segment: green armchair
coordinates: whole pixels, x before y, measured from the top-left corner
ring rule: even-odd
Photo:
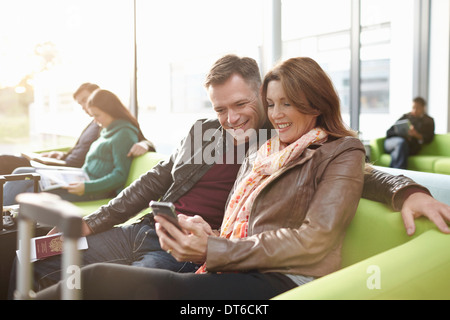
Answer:
[[[437,230],[436,226],[426,218],[415,219],[416,229],[415,234],[411,237],[406,234],[400,212],[394,212],[386,205],[361,198],[356,214],[347,231],[342,250],[342,269],[273,298],[277,300],[342,299],[359,299],[363,300],[382,299],[410,299],[414,300],[439,299],[450,299],[450,234],[445,234]],[[446,175],[418,172],[386,168],[390,174],[403,174],[428,187],[433,196],[439,201],[450,204],[450,176]],[[383,170],[382,166],[376,169]]]

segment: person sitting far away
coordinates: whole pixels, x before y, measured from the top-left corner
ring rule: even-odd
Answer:
[[[82,168],[89,178],[89,181],[72,183],[68,186],[46,191],[57,194],[63,199],[69,201],[83,201],[113,197],[121,191],[127,179],[132,160],[128,155],[130,148],[137,142],[145,139],[136,120],[115,94],[106,90],[98,89],[92,93],[87,102],[88,111],[92,116],[97,124],[102,128],[100,135],[91,145]],[[14,204],[16,195],[25,192],[32,192],[33,181],[16,181],[4,183],[4,201],[6,205]],[[35,168],[29,167],[15,169],[12,174],[36,172]]]
[[[389,128],[386,134],[386,138],[384,144],[385,151],[391,155],[391,162],[390,167],[403,169],[407,169],[408,161],[408,156],[417,154],[423,145],[429,143],[433,140],[435,128],[434,119],[426,113],[426,102],[422,97],[418,97],[413,100],[412,110],[400,117],[394,125]],[[402,130],[400,124],[402,122],[406,124],[406,130]]]
[[[151,268],[158,268],[180,272],[194,272],[200,265],[187,261],[177,261],[171,254],[161,249],[153,218],[150,213],[135,223],[128,225],[120,225],[149,206],[150,201],[159,201],[173,202],[177,212],[189,216],[200,216],[215,230],[219,229],[223,220],[225,206],[243,161],[208,161],[202,156],[215,152],[216,158],[226,160],[230,154],[232,160],[240,146],[237,139],[225,144],[227,133],[241,130],[245,133],[253,130],[259,133],[272,132],[272,127],[265,114],[260,92],[261,84],[261,77],[258,65],[254,59],[230,54],[220,58],[215,62],[206,76],[205,87],[218,119],[197,120],[179,146],[167,160],[158,164],[121,192],[116,198],[89,215],[83,218],[83,233],[88,243],[88,249],[83,251],[83,265],[105,262]],[[425,216],[434,222],[442,232],[450,233],[445,221],[450,221],[450,207],[434,199],[424,188],[405,176],[395,176],[375,169],[365,174],[363,197],[385,203],[402,212],[406,230],[411,235],[415,231],[414,219],[420,216]],[[38,291],[61,280],[61,255],[34,262],[34,290]],[[256,153],[252,144],[249,157]],[[196,162],[196,156],[200,154],[200,161]],[[49,233],[58,232],[55,228]],[[200,143],[196,143],[195,139],[200,139]],[[11,286],[10,293],[15,290]],[[267,141],[261,138],[261,143]]]
[[[65,166],[81,168],[84,164],[86,155],[93,141],[95,141],[99,136],[101,128],[93,119],[80,135],[75,145],[67,152],[59,151],[55,150],[41,153],[40,155],[45,157],[54,158],[65,161]],[[0,175],[4,175],[11,174],[16,168],[23,167],[30,167],[31,165],[29,160],[22,156],[8,155],[0,155]],[[84,83],[74,92],[73,97],[76,102],[81,105],[82,109],[90,116],[87,107],[87,102],[89,95],[100,87],[96,84],[90,83]],[[136,157],[150,151],[155,151],[155,148],[152,142],[148,140],[142,140],[132,146],[129,151],[128,156]]]
[[[214,235],[209,224],[200,217],[180,217],[181,230],[160,216],[156,216],[157,230],[162,248],[170,252],[179,261],[193,261],[204,264],[196,273],[182,274],[168,271],[107,264],[94,264],[82,271],[83,299],[269,299],[283,292],[338,270],[340,266],[340,250],[346,229],[355,214],[363,189],[365,161],[364,147],[353,131],[349,130],[342,121],[339,98],[330,79],[317,63],[309,58],[294,58],[281,63],[265,76],[262,88],[262,100],[267,116],[278,134],[266,141],[259,149],[254,160],[243,164],[233,193],[227,205],[219,236]],[[58,286],[42,290],[40,298],[57,298]]]

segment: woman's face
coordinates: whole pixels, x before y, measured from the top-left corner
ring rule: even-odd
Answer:
[[[88,107],[89,113],[94,119],[96,123],[100,126],[104,128],[108,127],[114,120],[114,118],[110,115],[102,110],[94,106]]]
[[[289,144],[295,141],[315,127],[317,115],[310,115],[301,113],[297,108],[290,103],[286,97],[285,93],[280,81],[273,81],[268,82],[267,92],[268,114],[269,119],[274,127],[277,131],[281,141],[284,143]],[[309,105],[303,92],[299,92],[300,97],[304,104]]]

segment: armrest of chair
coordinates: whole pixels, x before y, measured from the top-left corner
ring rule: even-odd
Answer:
[[[370,162],[376,165],[377,164],[377,160],[379,160],[382,154],[385,153],[384,149],[384,145],[385,137],[381,137],[370,141],[370,148],[371,152],[370,157]]]
[[[27,173],[25,174],[18,174],[4,175],[0,175],[0,194],[1,200],[0,202],[3,206],[3,187],[6,182],[11,181],[30,180],[34,180],[34,192],[38,192],[38,183],[40,179],[40,175],[36,173]]]
[[[4,175],[0,175],[0,203],[2,206],[2,210],[3,208],[3,192],[4,184],[9,181],[31,180],[34,180],[34,193],[38,192],[38,187],[39,187],[38,183],[40,179],[40,175],[36,173],[28,173],[26,174],[20,174]],[[3,230],[3,209],[2,211],[2,219],[0,219],[0,230]]]
[[[442,233],[436,230],[429,230],[408,242],[333,273],[313,281],[275,297],[276,300],[299,300],[326,299],[330,300],[353,299],[363,300],[370,299],[410,299],[414,300],[433,299],[450,299],[450,293],[448,287],[450,280],[450,255],[446,254],[450,251],[450,235]]]
[[[41,153],[53,151],[58,151],[67,152],[72,148],[68,146],[62,146],[60,147],[52,148],[48,149],[33,151],[37,153]]]

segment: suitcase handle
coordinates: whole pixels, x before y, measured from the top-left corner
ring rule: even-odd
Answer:
[[[3,192],[4,184],[9,181],[29,180],[33,180],[34,182],[34,191],[36,194],[39,190],[38,189],[38,183],[40,179],[40,175],[36,173],[28,173],[24,174],[18,174],[4,175],[0,175],[0,203],[2,207],[2,218],[0,222],[0,231],[3,230]]]
[[[78,239],[81,235],[82,210],[78,207],[67,201],[63,200],[57,195],[43,192],[41,193],[25,193],[19,194],[16,198],[19,204],[19,218],[27,218],[33,221],[51,226],[55,226],[63,233],[65,238]]]
[[[32,237],[34,222],[39,222],[51,226],[55,226],[63,233],[64,239],[64,246],[62,260],[62,270],[68,270],[74,266],[80,266],[80,253],[77,248],[77,244],[78,240],[81,236],[82,216],[82,210],[71,203],[62,199],[57,195],[46,193],[22,193],[17,196],[17,200],[19,204],[18,225],[18,234],[20,246],[20,262],[18,265],[18,273],[16,298],[21,299],[29,299],[34,295],[31,291],[32,275],[32,268],[29,262],[30,256],[30,240]],[[79,299],[81,295],[81,288],[70,288],[66,285],[62,292],[62,299]],[[63,280],[67,281],[69,277],[68,272],[62,272],[63,276]]]

